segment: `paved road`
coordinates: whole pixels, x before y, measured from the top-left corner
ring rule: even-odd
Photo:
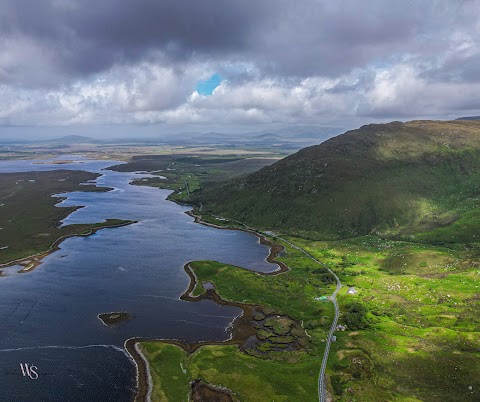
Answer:
[[[319,261],[304,249],[279,236],[272,232],[260,232],[251,227],[250,227],[239,221],[231,220],[234,222],[241,225],[250,230],[255,232],[256,231],[267,236],[273,236],[283,241],[292,247],[302,252],[316,263],[325,268],[333,275],[336,281],[336,288],[330,298],[334,305],[335,312],[328,336],[320,370],[318,380],[318,393],[320,402],[326,402],[327,400],[325,377],[325,373],[329,355],[333,335],[338,324],[339,312],[339,308],[336,296],[342,285],[341,281],[335,273],[325,264]]]
[[[331,345],[333,335],[335,330],[337,326],[339,315],[339,308],[336,296],[338,292],[342,286],[341,282],[337,275],[326,265],[315,258],[309,253],[307,251],[283,238],[276,236],[279,239],[290,245],[292,247],[302,252],[315,262],[328,270],[334,277],[336,281],[336,288],[331,297],[335,309],[335,313],[330,330],[328,336],[325,350],[319,375],[318,382],[318,388],[319,398],[320,402],[326,402],[327,398],[326,397],[325,372]]]

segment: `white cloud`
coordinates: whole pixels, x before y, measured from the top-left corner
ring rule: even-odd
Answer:
[[[382,46],[379,58],[371,58],[361,66],[350,65],[335,74],[323,74],[313,71],[306,75],[276,73],[254,59],[215,57],[207,61],[202,57],[176,63],[166,62],[161,54],[130,63],[118,63],[101,72],[72,80],[62,80],[62,71],[55,62],[55,51],[25,36],[17,35],[0,39],[0,123],[11,125],[47,125],[150,124],[161,123],[166,125],[213,124],[313,124],[324,123],[345,126],[377,120],[427,118],[447,118],[470,114],[480,114],[480,102],[477,95],[480,89],[480,54],[478,21],[458,25],[448,33],[442,31],[438,41],[432,42],[433,30],[408,46],[395,46],[389,54],[384,52],[389,43],[380,41],[377,28],[365,29],[367,22],[352,28],[348,31],[362,30],[364,37],[375,36],[373,55]],[[212,96],[203,96],[194,91],[197,82],[217,72],[226,78],[214,91]],[[346,33],[337,33],[336,43],[345,45]],[[355,52],[365,44],[360,37],[351,50]],[[292,64],[299,51],[311,51],[307,49],[291,49]],[[43,85],[53,82],[57,76],[59,82],[56,86]],[[290,33],[292,27],[282,28]],[[412,24],[406,24],[408,33]],[[320,50],[326,51],[325,43]],[[327,53],[323,53],[328,64]],[[27,80],[34,76],[34,82]]]
[[[296,2],[281,0],[247,1],[225,4],[191,1],[187,13],[180,3],[143,1],[136,3],[106,0],[92,6],[94,2],[85,0],[52,0],[41,3],[31,0],[4,0],[0,7],[0,124],[29,125],[167,124],[181,125],[198,124],[212,125],[333,123],[344,126],[384,119],[443,118],[480,113],[480,103],[477,95],[480,88],[480,12],[477,1],[410,0],[406,3],[375,0],[334,2],[327,0]],[[226,79],[209,97],[195,93],[196,83],[209,77],[216,72]]]

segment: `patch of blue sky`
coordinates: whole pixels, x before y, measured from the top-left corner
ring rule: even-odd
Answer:
[[[207,96],[212,95],[214,90],[219,86],[222,81],[222,77],[217,73],[213,75],[208,79],[204,81],[199,81],[196,86],[195,90],[201,95]]]

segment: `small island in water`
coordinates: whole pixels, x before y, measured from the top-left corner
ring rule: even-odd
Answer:
[[[110,326],[114,326],[126,321],[130,320],[132,317],[132,315],[126,312],[112,312],[108,313],[104,313],[98,314],[98,317],[105,325]]]

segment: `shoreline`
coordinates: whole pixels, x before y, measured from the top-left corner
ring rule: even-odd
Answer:
[[[92,228],[89,229],[87,233],[68,234],[56,239],[52,244],[48,250],[37,253],[26,257],[22,257],[18,259],[12,260],[6,263],[0,263],[0,270],[11,266],[18,265],[26,264],[24,268],[19,271],[21,273],[30,272],[41,264],[43,259],[50,254],[60,249],[60,244],[65,240],[72,237],[86,237],[90,236],[94,234],[98,231],[104,229],[121,227],[130,225],[139,222],[137,221],[127,221],[112,225],[107,225],[107,224]]]
[[[241,231],[252,234],[258,238],[261,245],[266,245],[269,249],[269,254],[265,260],[270,263],[277,264],[278,268],[276,270],[267,272],[258,272],[259,274],[266,275],[276,275],[285,272],[289,271],[290,269],[287,265],[280,261],[276,260],[276,257],[285,249],[283,245],[270,241],[267,237],[253,230],[244,228],[229,227],[218,225],[203,221],[201,215],[194,214],[193,210],[184,212],[188,215],[194,218],[194,222],[202,225],[224,230]]]
[[[130,320],[135,317],[126,311],[120,311],[116,312],[109,312],[101,313],[97,314],[97,318],[102,322],[102,324],[108,327],[113,327],[126,321],[130,321]],[[116,318],[111,318],[112,315],[117,315],[120,317]]]
[[[107,222],[115,219],[107,219],[102,225],[89,228],[88,233],[69,234],[61,236],[52,242],[51,246],[46,250],[24,257],[17,258],[4,263],[0,263],[0,273],[3,268],[5,268],[16,265],[22,265],[24,268],[17,272],[24,273],[32,271],[40,265],[41,265],[43,258],[60,249],[59,245],[65,240],[71,237],[78,236],[89,236],[94,234],[98,231],[102,229],[120,227],[126,226],[135,223],[139,221],[121,220],[123,222],[113,225],[108,225]],[[94,185],[94,190],[86,189],[76,190],[83,192],[109,192],[115,189],[111,187],[96,186],[96,181],[104,174],[85,171],[84,172],[96,174],[95,178],[83,183],[79,183],[79,185],[89,182]],[[75,212],[85,207],[85,205],[78,205],[74,206],[60,207],[65,209],[65,212],[59,221],[60,223],[70,215]],[[55,204],[56,207],[68,198],[67,194],[72,191],[63,191],[58,193],[51,193],[47,196],[58,200]]]
[[[232,321],[226,329],[230,329],[231,333],[229,339],[222,341],[207,341],[190,343],[174,339],[151,339],[136,337],[130,338],[125,341],[125,349],[136,366],[137,378],[137,393],[134,399],[135,402],[141,402],[150,401],[150,395],[152,388],[151,375],[146,358],[142,354],[138,347],[139,343],[144,342],[160,342],[172,344],[178,346],[190,354],[194,352],[199,348],[203,346],[214,345],[239,345],[252,334],[252,329],[250,325],[253,315],[254,310],[261,306],[245,303],[241,303],[223,299],[216,291],[216,289],[209,289],[197,297],[190,294],[198,283],[198,280],[193,269],[190,265],[193,261],[185,263],[183,269],[190,279],[188,287],[179,297],[179,299],[190,302],[196,302],[202,300],[209,299],[220,305],[226,305],[240,308],[243,311],[236,317]],[[194,218],[194,222],[219,229],[228,230],[238,230],[253,234],[259,238],[260,244],[265,245],[269,248],[269,254],[266,259],[266,261],[273,264],[277,264],[278,268],[273,271],[265,272],[257,272],[257,274],[266,276],[273,275],[277,275],[291,270],[285,263],[275,260],[280,252],[284,250],[284,246],[272,242],[262,235],[251,230],[238,228],[225,227],[208,223],[201,220],[201,216],[197,215],[192,210],[184,212],[188,215]],[[240,269],[246,268],[238,267]]]

